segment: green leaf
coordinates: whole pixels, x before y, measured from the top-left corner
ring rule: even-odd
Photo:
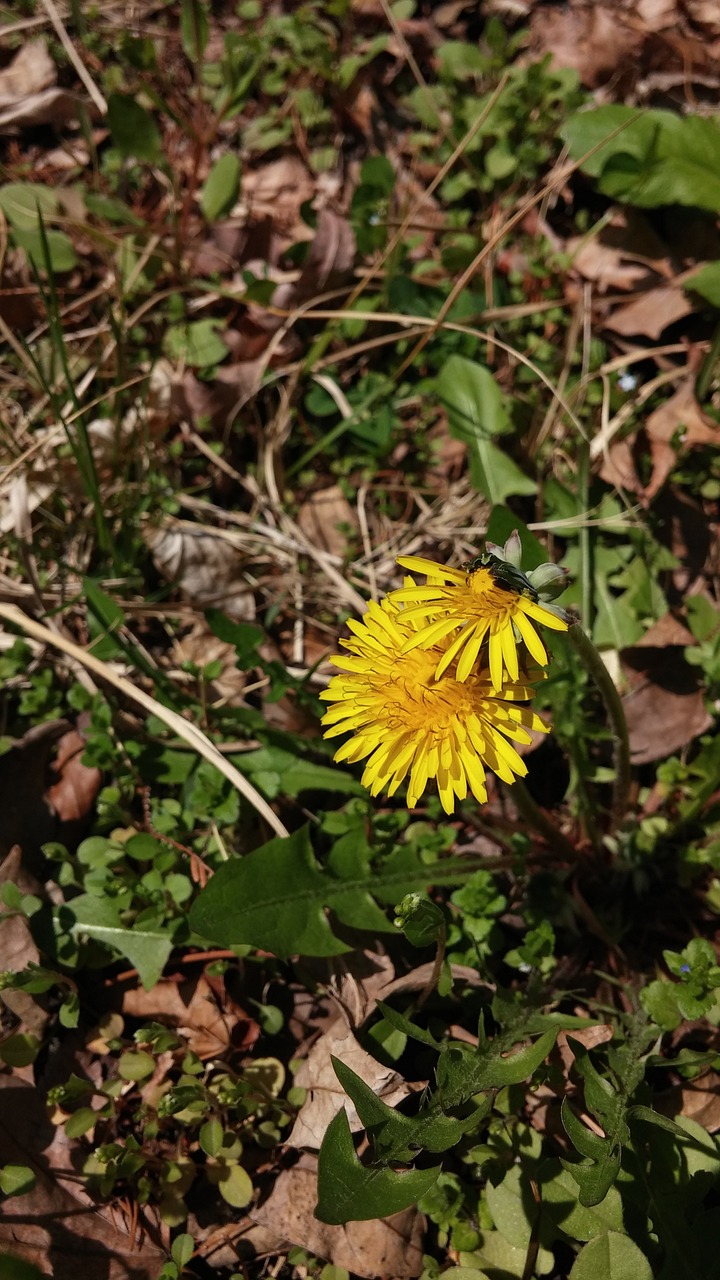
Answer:
[[[10,1197],[26,1194],[33,1189],[36,1183],[36,1175],[30,1167],[20,1165],[8,1164],[0,1167],[0,1190],[5,1196]]]
[[[213,166],[203,187],[200,197],[200,203],[202,211],[207,220],[211,222],[229,213],[237,200],[240,187],[240,161],[234,153],[228,152],[219,158]]]
[[[15,244],[24,250],[34,267],[39,270],[48,270],[59,273],[70,271],[77,265],[77,257],[71,241],[67,235],[60,231],[49,229],[45,231],[44,238],[40,231],[35,229],[14,230],[13,237]]]
[[[333,1057],[333,1066],[338,1079],[355,1105],[359,1117],[373,1142],[378,1158],[388,1162],[409,1162],[422,1150],[437,1154],[448,1150],[459,1142],[462,1136],[478,1127],[489,1111],[491,1102],[489,1097],[483,1105],[475,1108],[470,1116],[457,1118],[444,1113],[431,1103],[411,1117],[394,1110],[381,1100],[361,1078],[345,1064]]]
[[[177,1266],[181,1269],[189,1263],[193,1255],[195,1247],[193,1237],[186,1232],[177,1236],[172,1242],[171,1251],[172,1257]]]
[[[221,1195],[225,1202],[235,1208],[245,1208],[251,1201],[253,1194],[253,1185],[249,1175],[243,1167],[237,1164],[230,1164],[223,1162],[213,1166],[205,1166],[208,1176],[217,1186]]]
[[[89,1107],[83,1107],[74,1112],[65,1123],[64,1127],[65,1133],[68,1138],[76,1138],[82,1136],[94,1127],[100,1117],[98,1112]]]
[[[16,230],[32,230],[38,228],[41,216],[46,223],[57,214],[59,207],[59,197],[54,189],[35,183],[8,183],[0,187],[0,209],[5,215],[10,226]]]
[[[209,27],[206,9],[201,0],[182,0],[180,19],[180,30],[183,49],[190,62],[197,63],[202,60],[207,45],[209,34]]]
[[[611,1231],[592,1240],[583,1248],[571,1270],[569,1280],[653,1280],[653,1272],[649,1262],[638,1246],[625,1235]]]
[[[428,1192],[435,1183],[441,1167],[398,1173],[382,1166],[368,1167],[361,1164],[356,1155],[346,1113],[343,1108],[332,1120],[325,1133],[318,1159],[318,1202],[315,1212],[320,1221],[333,1225],[388,1217],[407,1208]]]
[[[124,157],[151,162],[158,160],[161,155],[161,135],[156,121],[132,96],[116,92],[109,95],[107,118],[113,144]]]
[[[18,1257],[3,1250],[0,1254],[0,1274],[3,1280],[47,1280],[47,1272],[42,1272],[32,1264]]]
[[[560,131],[573,159],[580,159],[598,143],[608,142],[580,165],[584,171],[597,178],[599,189],[606,195],[642,207],[655,207],[671,204],[698,207],[715,212],[720,211],[720,129],[712,117],[686,116],[659,110],[640,111],[617,104],[609,104],[590,111],[579,112],[568,120]]]
[[[191,927],[202,936],[224,946],[249,945],[265,949],[283,959],[295,954],[322,956],[341,954],[351,948],[334,935],[324,908],[331,908],[343,922],[362,928],[394,929],[371,895],[407,888],[432,884],[434,867],[417,862],[410,868],[374,868],[370,879],[365,862],[352,854],[352,840],[343,847],[341,857],[333,850],[328,863],[335,875],[321,869],[314,856],[306,826],[285,839],[275,839],[241,859],[234,859],[221,866],[190,909]]]
[[[575,1240],[587,1241],[610,1230],[623,1231],[623,1209],[621,1196],[616,1187],[611,1187],[603,1200],[591,1207],[582,1205],[578,1197],[578,1185],[570,1172],[562,1167],[559,1160],[553,1159],[545,1162],[541,1167],[539,1177],[544,1212],[556,1227]]]
[[[22,1067],[27,1066],[34,1062],[40,1049],[40,1042],[37,1037],[29,1033],[16,1033],[3,1040],[0,1044],[0,1061],[11,1067]]]
[[[71,933],[76,937],[85,936],[106,944],[127,958],[138,971],[142,985],[148,990],[157,983],[173,948],[173,941],[169,934],[136,927],[129,928],[123,925],[117,908],[111,900],[84,893],[59,909],[64,918],[68,913],[72,916]]]
[[[211,318],[189,323],[173,325],[166,330],[163,341],[163,349],[170,358],[184,361],[193,367],[208,368],[227,358],[228,350],[217,331],[222,326],[220,322]]]
[[[447,411],[449,428],[452,435],[467,444],[472,482],[493,505],[502,504],[507,496],[514,494],[530,494],[536,492],[537,485],[518,468],[514,461],[494,444],[492,438],[510,432],[512,427],[504,396],[489,369],[459,355],[451,355],[436,380],[438,394]]]
[[[715,261],[706,264],[693,274],[683,280],[683,287],[687,290],[696,292],[710,303],[714,307],[720,310],[720,261]],[[696,599],[704,600],[704,597],[691,597],[687,602],[688,607]]]
[[[523,1032],[514,1028],[490,1040],[481,1038],[475,1051],[458,1044],[451,1044],[439,1060],[437,1101],[446,1111],[462,1105],[476,1093],[520,1083],[529,1078],[552,1050],[560,1028],[551,1027],[533,1043],[515,1052],[508,1052],[518,1040],[523,1037]]]

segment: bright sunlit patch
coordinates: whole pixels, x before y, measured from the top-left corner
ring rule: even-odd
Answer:
[[[334,756],[336,761],[355,762],[366,759],[362,781],[374,796],[385,790],[391,797],[405,779],[408,783],[407,807],[414,808],[430,781],[435,780],[443,808],[449,815],[470,791],[481,804],[487,801],[486,768],[508,783],[527,774],[527,768],[510,741],[527,744],[532,740],[528,729],[547,731],[540,718],[525,705],[517,705],[533,695],[533,687],[520,677],[506,684],[501,693],[495,693],[488,672],[468,672],[461,682],[448,667],[443,637],[419,646],[411,643],[416,635],[411,610],[399,610],[388,598],[380,604],[371,603],[362,621],[349,623],[354,638],[341,642],[348,653],[331,658],[340,670],[320,697],[333,704],[323,718],[326,738],[346,733],[351,735]]]
[[[390,594],[391,603],[402,607],[403,620],[414,628],[405,643],[405,652],[418,648],[429,652],[439,645],[443,647],[434,672],[437,679],[456,661],[456,679],[463,684],[477,667],[483,645],[487,642],[490,683],[497,693],[507,681],[514,682],[520,678],[518,644],[523,645],[540,666],[547,666],[548,654],[534,624],[538,623],[556,630],[567,630],[567,622],[532,598],[531,594],[516,591],[501,582],[497,571],[491,566],[481,566],[472,570],[451,569],[421,557],[399,557],[398,563],[405,568],[427,575],[426,586],[408,585]]]

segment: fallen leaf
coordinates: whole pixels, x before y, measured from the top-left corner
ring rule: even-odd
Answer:
[[[59,779],[47,790],[46,797],[62,823],[71,823],[81,821],[92,811],[102,780],[102,770],[84,764],[82,758],[86,745],[85,737],[76,728],[61,736],[57,746],[57,754],[52,766],[52,772]]]
[[[654,340],[658,340],[665,329],[677,321],[691,314],[693,306],[688,294],[677,284],[662,285],[644,292],[631,302],[615,310],[603,322],[603,326],[613,332],[622,336],[644,335]]]
[[[308,239],[311,234],[309,227],[301,218],[300,213],[303,204],[311,200],[315,194],[315,184],[311,174],[298,157],[290,154],[254,170],[244,172],[242,183],[242,198],[247,202],[249,218],[255,221],[269,220],[279,229],[294,239]]]
[[[51,754],[56,743],[72,727],[67,720],[48,721],[32,727],[0,757],[0,811],[2,815],[2,825],[0,829],[0,858],[17,844],[22,848],[24,868],[43,879],[44,866],[40,847],[56,837],[56,817],[46,797],[50,773]]]
[[[348,221],[330,209],[324,208],[318,214],[316,231],[302,269],[296,281],[279,285],[272,295],[272,306],[279,311],[289,313],[318,294],[338,286],[346,280],[354,264],[356,248],[354,234]],[[263,317],[262,323],[270,329],[279,328],[284,322],[284,316],[270,313],[263,313],[261,308],[252,308],[252,314],[257,318]]]
[[[307,501],[303,503],[298,515],[298,523],[310,542],[315,546],[333,555],[343,557],[347,551],[347,532],[342,532],[339,526],[344,525],[354,529],[356,522],[355,513],[339,485],[332,485],[310,495]]]
[[[32,937],[27,919],[23,915],[2,911],[0,915],[0,954],[3,968],[16,973],[33,963],[41,963],[40,953]],[[0,1002],[20,1020],[28,1031],[41,1038],[48,1021],[47,998],[44,994],[32,994],[25,991],[8,989],[0,990]],[[23,893],[42,894],[42,884],[23,867],[21,848],[17,844],[9,853],[0,866],[0,886],[11,882]]]
[[[600,294],[616,290],[631,290],[637,288],[648,277],[648,268],[645,264],[625,258],[621,249],[609,244],[603,243],[601,238],[594,237],[590,239],[578,236],[567,240],[566,252],[571,255],[571,269],[581,275],[584,279],[596,283]]]
[[[650,501],[663,485],[677,461],[678,452],[695,446],[706,445],[717,446],[720,442],[720,426],[701,411],[695,395],[695,376],[690,374],[678,387],[672,396],[662,405],[651,413],[645,422],[644,429],[649,440],[652,459],[652,474],[644,492],[644,501]],[[676,438],[681,450],[671,444]]]
[[[585,7],[566,4],[559,8],[540,5],[533,10],[530,19],[531,39],[533,50],[550,53],[554,67],[574,67],[585,87],[594,88],[610,79],[621,68],[632,66],[633,60],[644,43],[644,33],[633,24],[627,23],[614,6],[612,10],[600,5]]]
[[[281,1171],[267,1201],[248,1215],[252,1221],[277,1238],[277,1252],[284,1252],[290,1244],[298,1246],[358,1276],[369,1279],[379,1276],[391,1277],[395,1280],[409,1280],[420,1275],[423,1269],[422,1245],[423,1219],[416,1209],[410,1209],[386,1219],[364,1222],[350,1222],[343,1226],[332,1226],[320,1222],[313,1214],[317,1198],[317,1159],[306,1153],[292,1169]]]
[[[252,621],[255,615],[254,596],[249,586],[245,569],[246,557],[233,535],[224,536],[218,532],[175,519],[158,528],[147,529],[145,537],[156,566],[165,578],[179,587],[192,604],[202,608],[218,607],[235,620]]]
[[[212,983],[203,975],[197,978],[180,981],[163,979],[148,991],[138,986],[126,991],[123,997],[123,1014],[146,1020],[157,1020],[175,1030],[188,1041],[190,1049],[203,1060],[224,1054],[229,1049],[248,1051],[261,1033],[257,1022],[235,1003],[228,994],[221,979],[213,979]]]
[[[393,1069],[385,1066],[372,1057],[359,1043],[354,1034],[343,1018],[338,1018],[318,1040],[295,1074],[294,1084],[308,1090],[308,1097],[299,1112],[287,1141],[289,1146],[319,1149],[328,1124],[341,1109],[345,1108],[352,1131],[357,1132],[364,1127],[357,1114],[354,1105],[338,1081],[331,1059],[336,1057],[358,1074],[388,1106],[394,1106],[408,1096],[411,1091],[401,1075]]]
[[[683,649],[692,639],[674,619],[660,619],[639,644],[620,650],[621,666],[631,688],[622,700],[627,720],[633,764],[642,764],[662,759],[680,750],[712,726],[713,720],[706,708],[703,690],[699,683],[697,670],[685,661]],[[674,638],[682,635],[681,644]]]
[[[131,1240],[129,1221],[125,1226],[120,1205],[98,1206],[84,1190],[77,1174],[76,1160],[82,1148],[66,1139],[63,1130],[50,1124],[40,1092],[10,1076],[0,1075],[0,1130],[3,1161],[32,1166],[37,1179],[35,1189],[20,1198],[5,1202],[0,1227],[0,1248],[31,1264],[53,1280],[76,1280],[79,1273],[86,1280],[156,1280],[163,1265],[169,1240],[152,1241],[142,1223]],[[154,1234],[159,1238],[163,1229],[154,1223]]]
[[[172,649],[173,661],[179,666],[189,662],[201,668],[210,663],[221,663],[221,673],[209,682],[209,696],[214,701],[220,699],[225,705],[236,706],[241,704],[248,674],[238,667],[236,648],[213,634],[203,619],[197,619],[189,633],[174,640]]]
[[[663,1114],[673,1118],[681,1116],[694,1120],[710,1133],[720,1132],[720,1076],[717,1072],[710,1070],[692,1082],[679,1085],[655,1095],[653,1102],[654,1107]]]

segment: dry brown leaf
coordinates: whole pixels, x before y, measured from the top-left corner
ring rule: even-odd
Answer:
[[[120,1206],[100,1207],[86,1194],[76,1172],[77,1145],[66,1140],[63,1129],[50,1125],[39,1091],[4,1074],[0,1079],[0,1138],[4,1162],[32,1166],[38,1180],[34,1189],[23,1197],[5,1202],[0,1229],[0,1248],[30,1263],[53,1280],[108,1280],[156,1280],[165,1260],[168,1241],[159,1242],[162,1227],[154,1225],[158,1242],[150,1240],[142,1225],[131,1242],[129,1223],[126,1227]]]
[[[287,155],[256,170],[246,171],[242,181],[242,196],[247,205],[250,219],[254,221],[269,220],[281,231],[296,240],[310,238],[311,232],[306,223],[300,218],[300,211],[303,204],[312,199],[315,193],[315,184],[311,174],[299,158],[294,155]]]
[[[644,497],[647,502],[659,491],[676,463],[678,450],[673,447],[672,441],[679,438],[681,450],[705,444],[717,446],[720,442],[720,427],[702,412],[695,395],[695,378],[691,374],[679,386],[672,396],[662,405],[650,414],[645,423],[644,430],[649,440],[653,466],[650,480],[644,491]]]
[[[29,42],[20,48],[8,66],[0,70],[0,109],[11,105],[31,95],[36,94],[54,84],[57,77],[56,68],[49,54],[46,42],[42,38]]]
[[[716,0],[681,0],[682,6],[690,19],[696,24],[714,37],[720,37],[720,11]]]
[[[40,963],[41,957],[32,937],[27,919],[20,914],[1,912],[0,917],[0,955],[3,968],[17,973],[31,963]],[[20,990],[5,989],[0,992],[0,1002],[18,1018],[27,1030],[41,1038],[49,1017],[46,1007],[47,1001],[45,995],[36,995]],[[21,848],[16,845],[9,853],[0,866],[0,886],[6,883],[12,883],[24,893],[42,894],[42,884],[23,867]]]
[[[227,706],[240,705],[247,680],[247,673],[239,669],[237,663],[237,652],[234,646],[220,639],[211,632],[203,619],[198,619],[189,633],[180,638],[176,638],[173,644],[173,660],[179,667],[186,663],[192,663],[201,668],[207,664],[219,662],[223,665],[220,674],[210,682],[210,696],[212,700],[221,699]]]
[[[623,15],[598,4],[584,7],[567,4],[559,8],[542,5],[533,10],[530,20],[530,27],[533,49],[551,54],[554,66],[575,68],[584,86],[594,88],[610,79],[618,69],[632,62],[642,46],[645,37],[635,24],[625,23]]]
[[[287,1141],[289,1146],[300,1148],[307,1147],[319,1149],[325,1132],[330,1122],[343,1107],[346,1111],[351,1130],[355,1132],[363,1128],[353,1104],[338,1081],[331,1060],[334,1056],[357,1073],[388,1106],[394,1106],[410,1094],[411,1090],[400,1074],[377,1061],[358,1042],[352,1030],[343,1019],[339,1018],[318,1040],[296,1073],[294,1083],[308,1090],[308,1097],[299,1112]]]
[[[333,555],[343,557],[347,550],[347,533],[343,533],[339,526],[344,525],[353,528],[356,524],[355,513],[339,485],[332,485],[324,489],[313,493],[302,506],[298,515],[298,523],[308,539],[313,545]]]
[[[688,295],[678,284],[661,286],[650,289],[631,302],[614,311],[603,321],[604,327],[622,336],[644,335],[658,341],[663,331],[670,325],[690,314],[693,307]]]
[[[289,1245],[299,1246],[358,1276],[371,1280],[378,1276],[392,1277],[396,1280],[408,1280],[421,1274],[423,1267],[422,1249],[423,1217],[413,1208],[386,1219],[368,1222],[350,1222],[343,1226],[332,1226],[320,1222],[313,1214],[317,1198],[317,1159],[306,1153],[292,1169],[281,1172],[267,1201],[249,1215],[252,1221],[276,1237],[278,1252],[286,1250]]]
[[[254,1044],[260,1033],[258,1023],[240,1008],[229,996],[221,979],[210,980],[202,974],[198,979],[184,981],[162,980],[148,991],[138,986],[125,992],[123,999],[123,1013],[141,1019],[156,1019],[173,1028],[188,1041],[189,1047],[203,1060],[224,1054],[229,1048],[247,1050]]]
[[[566,250],[572,257],[572,268],[585,279],[596,283],[600,294],[615,290],[632,290],[648,277],[647,265],[623,259],[622,251],[595,238],[588,240],[578,236],[568,240]]]
[[[45,797],[48,782],[51,753],[56,743],[72,726],[66,720],[47,721],[31,728],[0,757],[0,811],[2,818],[0,829],[0,858],[15,844],[21,847],[26,868],[32,873],[40,868],[40,846],[55,838],[56,822],[55,816]]]
[[[717,1072],[710,1070],[693,1082],[676,1086],[655,1097],[654,1106],[663,1114],[673,1118],[681,1116],[694,1120],[710,1133],[717,1133],[720,1129],[720,1076]]]
[[[622,669],[632,689],[623,699],[629,733],[633,763],[642,764],[662,759],[685,747],[688,743],[711,727],[713,721],[705,706],[703,691],[699,686],[697,670],[684,659],[683,651],[688,633],[673,619],[661,619],[644,638],[642,643],[623,649],[620,654]],[[672,638],[682,635],[681,644]]]
[[[166,579],[179,587],[192,604],[202,608],[217,607],[236,620],[253,621],[255,614],[254,596],[249,587],[245,570],[245,556],[230,537],[224,537],[214,531],[181,521],[172,521],[159,528],[146,529],[145,538],[156,566]]]
[[[338,286],[346,280],[354,265],[356,248],[354,233],[348,221],[330,209],[322,208],[318,215],[316,232],[302,269],[297,280],[279,285],[272,295],[272,306],[280,311],[289,313],[318,294]],[[263,314],[260,308],[253,308],[252,314],[270,329],[278,327],[283,323],[283,315]]]
[[[57,745],[57,755],[52,767],[53,774],[59,778],[47,791],[46,796],[61,822],[76,822],[86,818],[93,808],[102,780],[101,769],[83,764],[82,757],[86,744],[83,734],[75,729],[63,735]]]

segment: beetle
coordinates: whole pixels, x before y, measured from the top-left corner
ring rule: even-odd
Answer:
[[[524,573],[509,562],[501,559],[489,552],[485,552],[464,563],[463,568],[468,576],[481,568],[485,568],[489,570],[496,585],[504,590],[527,596],[534,602],[538,602],[538,593]]]

